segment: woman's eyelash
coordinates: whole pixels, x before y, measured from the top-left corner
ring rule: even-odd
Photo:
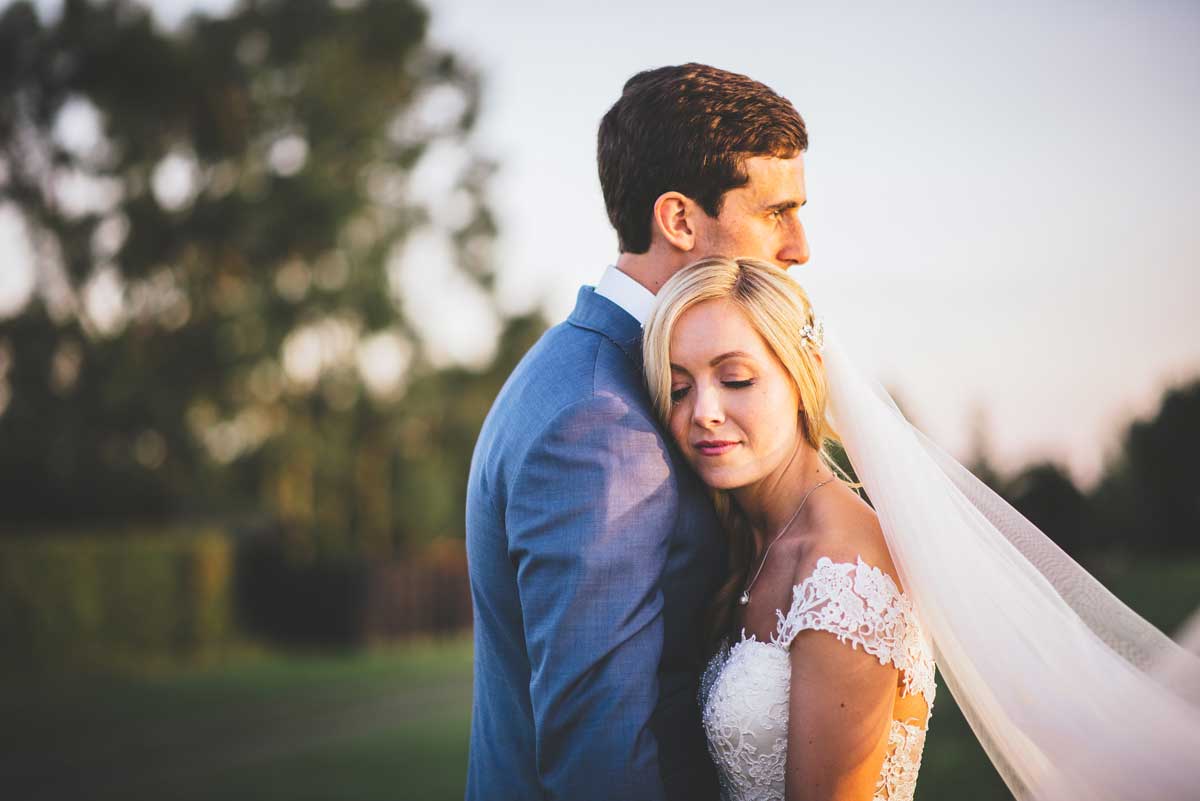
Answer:
[[[755,379],[745,379],[747,380],[725,381],[721,382],[725,387],[733,389],[740,389],[750,387],[755,383]],[[683,387],[676,389],[670,391],[670,398],[672,403],[677,403],[685,397],[690,390],[690,387]]]
[[[755,383],[755,379],[745,379],[747,380],[725,381],[721,383],[726,387],[732,389],[740,389],[750,387]],[[677,403],[685,397],[690,390],[690,387],[683,387],[676,389],[670,391],[670,398],[672,403]]]

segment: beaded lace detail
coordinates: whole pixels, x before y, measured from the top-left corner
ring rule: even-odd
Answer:
[[[719,772],[724,801],[783,801],[791,672],[787,650],[801,630],[829,631],[842,642],[863,650],[902,671],[904,696],[918,692],[923,695],[931,712],[936,689],[932,654],[910,602],[888,575],[858,559],[857,564],[839,563],[822,556],[812,574],[793,588],[793,601],[786,615],[778,610],[778,629],[768,643],[744,635],[733,645],[726,643],[710,662],[701,680],[700,703],[710,752]],[[928,714],[923,722],[892,720],[888,747],[873,801],[912,801],[929,719]]]

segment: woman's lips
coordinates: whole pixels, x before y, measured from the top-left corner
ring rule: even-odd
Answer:
[[[694,444],[695,449],[701,454],[707,456],[718,456],[728,452],[739,444],[737,441],[701,441]]]

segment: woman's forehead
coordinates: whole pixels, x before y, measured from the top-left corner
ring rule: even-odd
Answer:
[[[723,299],[703,302],[692,307],[681,315],[673,328],[670,345],[672,365],[687,369],[712,365],[733,358],[761,360],[771,355],[766,344],[742,311],[735,303]]]

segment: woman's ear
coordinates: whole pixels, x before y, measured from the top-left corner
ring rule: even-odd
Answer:
[[[684,252],[690,252],[696,247],[697,233],[693,218],[698,209],[695,203],[688,197],[678,192],[671,191],[663,194],[656,200],[653,209],[652,228],[673,247]]]

